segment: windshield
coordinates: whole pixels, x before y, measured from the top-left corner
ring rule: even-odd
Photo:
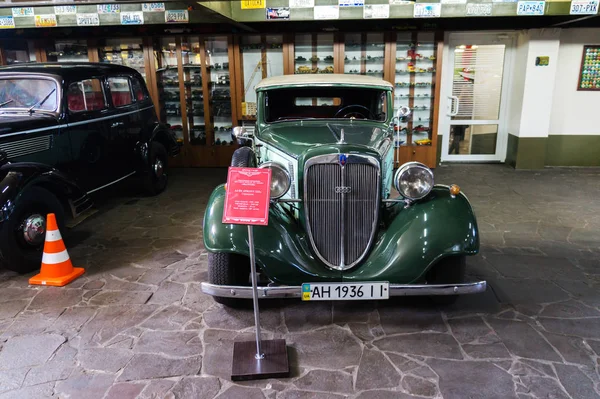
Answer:
[[[0,111],[14,109],[55,111],[57,108],[57,89],[56,84],[53,80],[37,78],[13,78],[9,79],[0,79]]]
[[[385,121],[387,108],[387,91],[380,89],[371,89],[347,87],[321,87],[299,88],[271,89],[265,93],[265,122],[305,119],[363,119],[379,121]]]

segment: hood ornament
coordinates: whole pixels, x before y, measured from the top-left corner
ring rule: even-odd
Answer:
[[[344,167],[347,162],[347,155],[345,154],[340,154],[338,160],[340,165]]]

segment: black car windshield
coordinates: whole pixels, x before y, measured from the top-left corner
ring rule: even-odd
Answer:
[[[387,91],[380,89],[374,89],[351,87],[316,87],[302,88],[287,88],[273,89],[266,92],[265,97],[265,122],[275,122],[289,120],[328,119],[362,119],[380,121],[386,121],[387,101]]]
[[[14,111],[15,109],[29,111],[33,106],[33,110],[55,111],[57,107],[57,89],[56,84],[53,80],[36,78],[0,78],[0,112],[8,110]]]

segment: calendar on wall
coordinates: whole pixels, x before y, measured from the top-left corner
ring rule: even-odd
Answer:
[[[578,82],[578,90],[600,90],[600,46],[591,46],[584,46],[581,67]]]

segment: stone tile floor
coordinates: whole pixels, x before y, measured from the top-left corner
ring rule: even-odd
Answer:
[[[27,277],[0,270],[0,398],[276,398],[280,399],[305,398],[588,398],[600,396],[600,169],[552,169],[535,172],[514,170],[498,165],[468,165],[437,168],[437,182],[460,184],[474,204],[482,236],[482,254],[468,259],[468,273],[474,278],[487,278],[490,287],[484,295],[462,297],[453,307],[435,307],[428,298],[396,299],[379,303],[303,303],[299,301],[283,301],[263,307],[261,318],[266,336],[286,338],[293,372],[289,379],[233,383],[229,381],[233,340],[252,339],[252,311],[225,309],[200,292],[199,283],[207,278],[206,253],[202,246],[201,220],[210,189],[225,179],[224,170],[174,170],[169,190],[157,198],[136,197],[129,185],[113,190],[121,195],[99,200],[100,212],[71,230],[67,242],[74,264],[86,267],[86,275],[64,288],[28,287]]]

